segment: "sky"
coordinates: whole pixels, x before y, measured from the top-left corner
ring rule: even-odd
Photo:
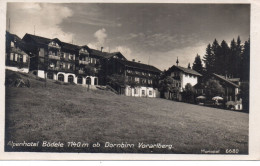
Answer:
[[[178,56],[180,66],[187,67],[188,63],[193,64],[196,55],[204,56],[207,45],[212,42],[216,38],[220,44],[223,39],[229,43],[234,38],[240,37],[243,42],[249,38],[250,32],[250,5],[244,4],[171,4],[133,3],[129,4],[121,3],[16,3],[7,3],[7,30],[21,37],[28,33],[49,38],[58,38],[62,41],[79,45],[87,45],[91,48],[100,50],[101,46],[105,52],[114,52],[119,51],[129,60],[134,59],[143,63],[152,65],[162,70],[167,69],[173,65],[176,65],[176,60]],[[10,30],[8,21],[10,18]]]

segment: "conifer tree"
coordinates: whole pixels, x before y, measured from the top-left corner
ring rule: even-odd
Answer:
[[[202,61],[201,60],[200,55],[197,54],[194,61],[192,68],[194,70],[200,73],[204,72],[203,71]]]
[[[241,78],[242,74],[242,47],[241,43],[240,36],[238,36],[236,44],[236,54],[235,65],[235,69],[236,73],[233,75],[236,77]]]
[[[230,54],[230,49],[226,41],[224,39],[221,43],[220,48],[220,52],[219,56],[216,60],[217,66],[218,66],[219,74],[223,75],[227,75],[229,74],[229,70]]]
[[[250,66],[250,39],[247,40],[249,41],[245,41],[244,48],[242,54],[242,61],[241,59],[242,63],[241,61],[242,65],[241,65],[242,67],[242,80],[245,81],[249,81],[250,77],[249,78]]]
[[[206,53],[203,58],[204,63],[205,65],[206,73],[209,74],[214,72],[214,64],[215,60],[212,53],[212,49],[211,44],[208,44],[207,48],[206,49]]]
[[[213,41],[212,48],[212,56],[213,60],[212,67],[212,73],[219,73],[219,70],[220,66],[216,64],[216,59],[219,58],[220,58],[220,46],[217,40],[216,39]]]
[[[229,63],[230,67],[230,75],[228,76],[233,77],[234,77],[234,76],[236,72],[236,66],[237,50],[237,46],[235,41],[234,38],[231,42],[230,47],[230,57],[231,59]]]

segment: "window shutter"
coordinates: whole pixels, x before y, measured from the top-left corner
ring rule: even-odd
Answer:
[[[13,58],[14,54],[12,53],[10,53],[10,60],[13,61],[14,57]]]
[[[27,59],[26,61],[27,56],[25,55],[23,55],[23,62],[26,63]]]
[[[15,60],[16,62],[18,58],[18,54],[15,54]]]

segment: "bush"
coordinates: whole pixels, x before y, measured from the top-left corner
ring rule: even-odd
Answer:
[[[194,100],[195,90],[191,84],[189,82],[188,85],[187,83],[183,92],[183,100],[190,103],[194,103]]]
[[[226,102],[226,105],[228,109],[234,109],[236,104],[237,103],[233,101],[230,101]]]

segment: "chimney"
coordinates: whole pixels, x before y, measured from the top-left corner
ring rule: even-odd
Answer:
[[[103,48],[102,46],[101,49],[101,53],[103,49]]]
[[[133,62],[135,62],[135,59],[132,59]]]

